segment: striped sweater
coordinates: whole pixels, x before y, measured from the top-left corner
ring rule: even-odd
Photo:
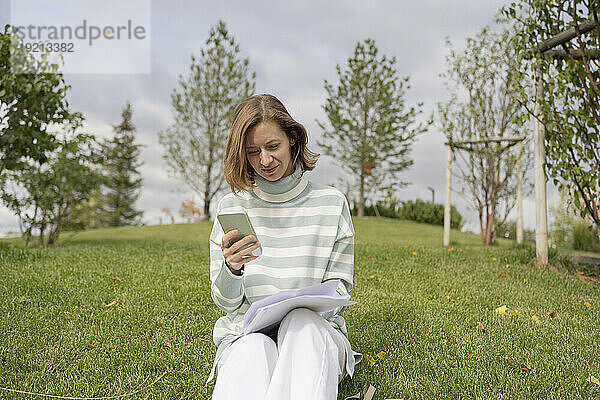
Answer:
[[[234,276],[225,264],[220,246],[223,232],[216,218],[210,236],[210,267],[211,295],[215,304],[227,314],[216,321],[213,332],[213,339],[218,350],[208,381],[212,380],[219,358],[235,337],[242,332],[244,314],[252,303],[283,290],[302,288],[333,279],[340,279],[336,292],[342,295],[351,294],[353,283],[354,251],[354,230],[347,200],[340,191],[332,187],[308,181],[298,166],[293,174],[272,182],[259,176],[255,177],[256,185],[251,192],[242,192],[236,196],[232,193],[225,195],[218,203],[217,214],[243,210],[248,214],[261,246],[262,256],[245,264],[243,276]],[[361,361],[362,355],[352,351],[344,318],[340,314],[346,307],[340,307],[323,315],[331,325],[344,335],[346,344],[346,372],[352,377],[355,364]]]

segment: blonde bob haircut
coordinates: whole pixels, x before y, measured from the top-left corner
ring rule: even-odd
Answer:
[[[269,121],[275,122],[287,136],[291,144],[291,154],[294,171],[299,163],[303,172],[313,170],[320,154],[314,153],[307,148],[308,136],[305,128],[291,117],[284,105],[275,96],[268,94],[261,94],[249,97],[242,101],[236,109],[231,128],[227,140],[224,156],[224,170],[225,178],[233,193],[250,190],[254,187],[255,182],[254,177],[256,173],[246,157],[246,139],[249,132],[255,127],[261,123]]]

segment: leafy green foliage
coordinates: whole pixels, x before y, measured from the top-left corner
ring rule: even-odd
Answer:
[[[22,47],[14,27],[6,25],[0,35],[0,191],[8,190],[4,184],[6,171],[18,171],[31,160],[42,164],[47,161],[47,153],[53,151],[57,146],[54,135],[48,130],[52,124],[66,123],[74,116],[69,112],[66,98],[67,86],[61,73],[57,71],[57,66],[49,63],[46,54],[41,54],[39,60]]]
[[[516,240],[516,220],[508,220],[503,223],[499,225],[499,221],[496,221],[494,230],[497,238],[501,238],[505,239]],[[535,241],[535,232],[527,229],[523,229],[523,241],[528,242]]]
[[[519,73],[531,79],[534,70],[538,69],[542,81],[543,95],[539,102],[545,127],[546,155],[546,171],[555,184],[572,194],[574,202],[582,216],[588,215],[596,225],[597,235],[600,239],[600,87],[600,61],[587,56],[580,59],[573,57],[571,52],[600,48],[600,25],[598,15],[599,4],[597,0],[547,2],[536,0],[521,0],[503,8],[504,15],[513,22],[519,31],[518,42],[521,59],[534,59]],[[576,37],[556,47],[569,55],[561,59],[541,55],[536,51],[543,42],[561,32],[578,26],[585,21],[593,21],[596,27],[585,35],[576,28]],[[523,102],[531,104],[532,98],[523,88],[520,94]]]
[[[364,210],[364,216],[376,216],[378,215],[382,217],[403,219],[423,223],[438,225],[443,225],[444,221],[444,205],[440,204],[436,204],[418,199],[414,201],[411,200],[391,203],[383,201],[379,201],[374,205],[367,205]],[[459,229],[463,226],[464,220],[462,216],[458,211],[455,206],[451,206],[451,229]],[[358,208],[355,202],[350,213],[355,217],[358,213]]]
[[[593,226],[580,221],[573,226],[572,241],[571,245],[574,250],[588,251],[593,252],[600,252],[600,240],[597,236]]]
[[[209,217],[210,203],[216,194],[225,188],[222,160],[227,136],[235,108],[242,100],[250,96],[255,90],[255,72],[250,73],[247,58],[240,58],[240,48],[222,20],[211,29],[205,48],[200,50],[200,57],[192,56],[188,74],[179,76],[179,89],[174,89],[171,96],[174,124],[167,129],[159,133],[159,142],[166,149],[163,156],[170,174],[180,180],[201,197],[203,204],[204,219]]]
[[[324,86],[328,96],[323,107],[329,123],[316,121],[323,131],[323,139],[317,143],[350,177],[347,182],[359,192],[358,215],[362,217],[368,194],[373,201],[379,194],[402,187],[408,183],[400,180],[400,173],[414,163],[408,156],[417,135],[425,131],[430,122],[417,123],[417,117],[421,112],[422,103],[408,108],[405,100],[406,90],[410,88],[407,77],[400,79],[397,74],[395,57],[380,56],[374,40],[368,39],[357,43],[353,54],[344,68],[337,64],[336,69],[339,81],[336,87],[325,80]]]
[[[560,248],[567,248],[575,250],[590,251],[600,251],[600,242],[593,228],[593,222],[589,216],[582,218],[580,214],[573,204],[569,194],[564,188],[560,192],[560,201],[554,206],[550,208],[550,214],[552,217],[549,234],[553,245]]]
[[[19,219],[25,244],[29,244],[36,232],[39,237],[40,244],[44,244],[44,234],[48,232],[47,245],[54,244],[58,239],[62,228],[69,225],[74,207],[88,199],[91,191],[99,186],[102,176],[96,171],[101,159],[94,136],[75,132],[78,125],[66,127],[68,132],[61,138],[57,138],[57,149],[49,154],[45,163],[33,162],[23,165],[20,171],[7,171],[7,183],[12,190],[2,193],[2,200]]]
[[[444,205],[440,204],[435,204],[418,199],[414,202],[411,200],[402,202],[402,206],[399,210],[399,217],[405,219],[417,222],[439,225],[444,225]],[[455,206],[451,206],[451,229],[460,229],[464,222],[462,215],[458,211]]]
[[[139,160],[142,145],[135,143],[135,135],[136,129],[132,122],[132,111],[131,104],[127,103],[122,112],[122,122],[114,127],[114,136],[111,140],[107,140],[102,144],[104,161],[104,179],[102,193],[97,204],[101,207],[100,216],[104,226],[112,226],[135,225],[140,224],[143,211],[135,209],[134,204],[141,194],[142,180],[141,175],[138,169],[143,163]]]

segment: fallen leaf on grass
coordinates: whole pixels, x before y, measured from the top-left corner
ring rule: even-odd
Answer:
[[[448,252],[449,250],[449,252],[454,250],[453,247],[449,247],[447,250]]]
[[[514,359],[512,357],[508,356],[506,356],[505,359],[507,361],[511,361]]]
[[[467,357],[471,357],[474,353],[470,351],[467,353]]]
[[[444,296],[446,297],[446,299],[450,301],[455,302],[455,300],[449,296],[448,295]]]
[[[171,344],[169,343],[165,343],[163,346],[163,348],[169,349],[171,348]]]
[[[491,257],[492,262],[493,261],[496,261],[498,259],[495,257]]]
[[[119,304],[119,300],[117,297],[117,299],[109,303],[104,305],[103,307],[104,309],[115,306]]]
[[[191,340],[193,339],[186,339],[186,348],[190,349],[188,348],[190,348],[193,341]]]
[[[466,258],[461,258],[460,261],[465,261],[468,259]]]
[[[518,316],[518,312],[516,311],[512,312],[514,313],[509,314],[509,317],[514,317]]]
[[[112,280],[121,281],[123,280],[119,277],[117,276],[113,276],[115,277],[111,277]]]
[[[586,382],[600,386],[600,380],[597,378],[593,376],[591,376],[583,380],[586,381]]]
[[[532,370],[533,369],[525,364],[521,364],[521,371],[525,373],[526,373]]]
[[[382,351],[376,354],[376,355],[379,359],[383,359],[385,357],[386,353],[385,351]]]
[[[548,315],[552,318],[559,318],[559,317],[551,307],[549,309]]]
[[[510,275],[506,273],[503,273],[497,276],[498,278],[503,277],[509,277]]]
[[[527,278],[523,278],[523,282],[526,283],[528,282],[528,279]]]
[[[589,302],[585,301],[584,304],[585,306],[590,307],[591,307],[591,304]]]
[[[535,322],[538,323],[540,322],[540,318],[538,316],[534,315],[530,318]]]
[[[430,266],[436,266],[439,264],[437,263],[430,263]]]
[[[503,305],[495,309],[495,313],[502,314],[502,315],[506,315],[510,314],[508,312],[509,307],[505,305]]]
[[[376,361],[371,355],[367,354],[365,354],[371,366],[374,366],[376,362]]]

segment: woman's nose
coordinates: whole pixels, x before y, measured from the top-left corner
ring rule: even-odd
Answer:
[[[264,151],[262,152],[261,153],[261,163],[263,166],[267,166],[271,164],[271,161],[272,157],[270,153]]]

